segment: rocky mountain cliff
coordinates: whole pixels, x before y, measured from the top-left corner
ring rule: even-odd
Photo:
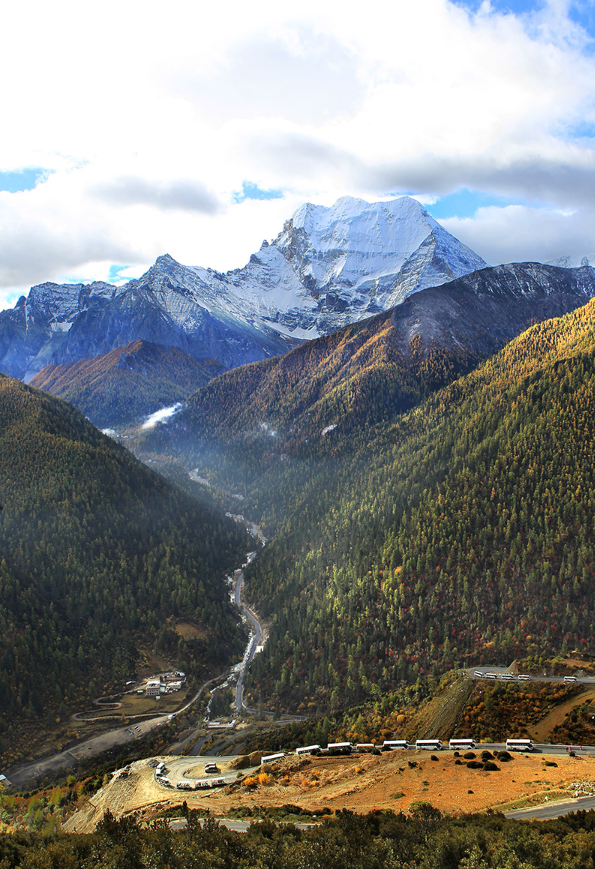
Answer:
[[[224,274],[210,269],[183,266],[167,255],[160,257],[144,276],[119,287],[103,283],[58,285],[47,283],[34,287],[12,310],[0,312],[0,370],[27,380],[49,363],[58,364],[96,356],[138,339],[178,348],[198,359],[213,359],[229,367],[284,353],[305,339],[314,338],[394,306],[413,293],[485,267],[484,261],[438,225],[415,199],[406,198],[373,204],[346,196],[329,208],[308,204],[301,206],[272,243],[265,242],[245,267]]]

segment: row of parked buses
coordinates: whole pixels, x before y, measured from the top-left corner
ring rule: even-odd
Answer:
[[[364,743],[354,744],[350,742],[329,743],[326,749],[317,744],[301,747],[295,750],[295,755],[336,755],[370,751],[377,749],[383,751],[400,750],[426,750],[437,751],[445,749],[464,751],[476,748],[476,742],[470,738],[460,738],[458,739],[450,739],[447,747],[440,739],[419,739],[414,742],[406,740],[386,740],[381,744]],[[506,747],[507,751],[531,751],[535,748],[531,739],[506,739]],[[261,758],[261,763],[270,763],[285,757],[285,753],[280,752],[270,755],[266,755]]]
[[[500,671],[498,672],[490,672],[478,671],[474,671],[474,677],[479,678],[493,680],[512,681],[516,680],[521,681],[527,681],[535,678],[528,674],[517,674],[517,675],[507,672]],[[563,679],[564,684],[571,684],[579,682],[578,677],[570,675],[565,675]]]

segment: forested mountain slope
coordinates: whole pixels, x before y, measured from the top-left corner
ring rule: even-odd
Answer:
[[[198,455],[206,440],[219,440],[225,444],[259,438],[268,444],[267,450],[293,451],[302,444],[323,439],[332,425],[333,441],[364,425],[387,422],[497,351],[533,323],[560,315],[585,304],[595,293],[595,270],[588,267],[571,270],[531,263],[486,268],[438,287],[418,291],[392,310],[301,346],[282,357],[237,368],[212,381],[189,400],[189,410],[178,419],[170,440],[172,450],[183,447]],[[320,453],[329,451],[326,442]]]
[[[595,437],[595,302],[566,316],[536,325],[479,368],[436,393],[391,425],[353,431],[341,457],[279,462],[268,471],[267,485],[285,505],[281,530],[248,572],[248,587],[264,615],[273,617],[269,643],[253,665],[251,683],[270,698],[310,710],[352,702],[372,691],[462,662],[482,663],[576,647],[591,650],[595,644],[595,541],[595,478],[593,448]],[[261,483],[254,505],[263,507],[267,493]]]
[[[128,452],[103,435],[69,405],[0,374],[0,566],[0,755],[16,740],[26,720],[42,721],[102,693],[104,683],[120,685],[133,674],[138,647],[158,645],[163,654],[187,664],[193,674],[226,662],[243,647],[241,632],[221,578],[245,554],[246,538],[233,522],[200,505],[135,460]],[[200,638],[183,641],[173,629],[178,618],[195,623]]]
[[[144,341],[135,341],[101,356],[64,364],[47,366],[29,382],[33,386],[72,403],[100,428],[117,428],[139,422],[144,417],[162,408],[180,401],[204,385],[211,379],[225,371],[224,366],[213,360],[198,360],[176,347],[165,347]]]

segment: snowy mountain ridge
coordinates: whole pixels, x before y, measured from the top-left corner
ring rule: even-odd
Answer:
[[[421,289],[441,284],[486,266],[486,262],[442,228],[416,200],[407,197],[373,204],[346,195],[330,207],[304,203],[272,242],[265,241],[243,268],[223,273],[208,268],[183,266],[166,253],[143,276],[118,287],[100,282],[73,285],[44,283],[32,288],[27,298],[22,297],[13,310],[0,313],[0,370],[27,379],[50,361],[63,362],[101,354],[137,338],[180,348],[198,358],[213,358],[229,367],[284,352],[300,341],[321,336],[347,324],[388,309]]]
[[[259,320],[281,334],[301,338],[313,338],[398,304],[413,292],[448,281],[486,266],[485,261],[443,229],[416,200],[406,197],[386,202],[371,203],[351,197],[342,197],[331,207],[309,204],[301,206],[272,243],[265,242],[245,267],[223,274],[200,268],[195,269],[197,276],[213,290],[212,304],[224,304],[226,309],[254,324]]]

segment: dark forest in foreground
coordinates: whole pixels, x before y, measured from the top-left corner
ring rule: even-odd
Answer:
[[[461,869],[593,869],[595,853],[595,812],[580,812],[555,821],[529,823],[506,820],[501,814],[472,815],[456,818],[444,817],[429,804],[418,804],[408,816],[378,811],[362,817],[345,810],[307,831],[267,821],[252,824],[245,834],[229,831],[208,818],[203,828],[194,812],[180,809],[188,818],[188,828],[174,834],[164,825],[158,829],[141,829],[131,817],[116,821],[108,814],[94,834],[46,837],[37,834],[0,836],[0,866],[4,869],[16,867],[71,869],[98,867],[124,869],[203,869],[323,869]]]

